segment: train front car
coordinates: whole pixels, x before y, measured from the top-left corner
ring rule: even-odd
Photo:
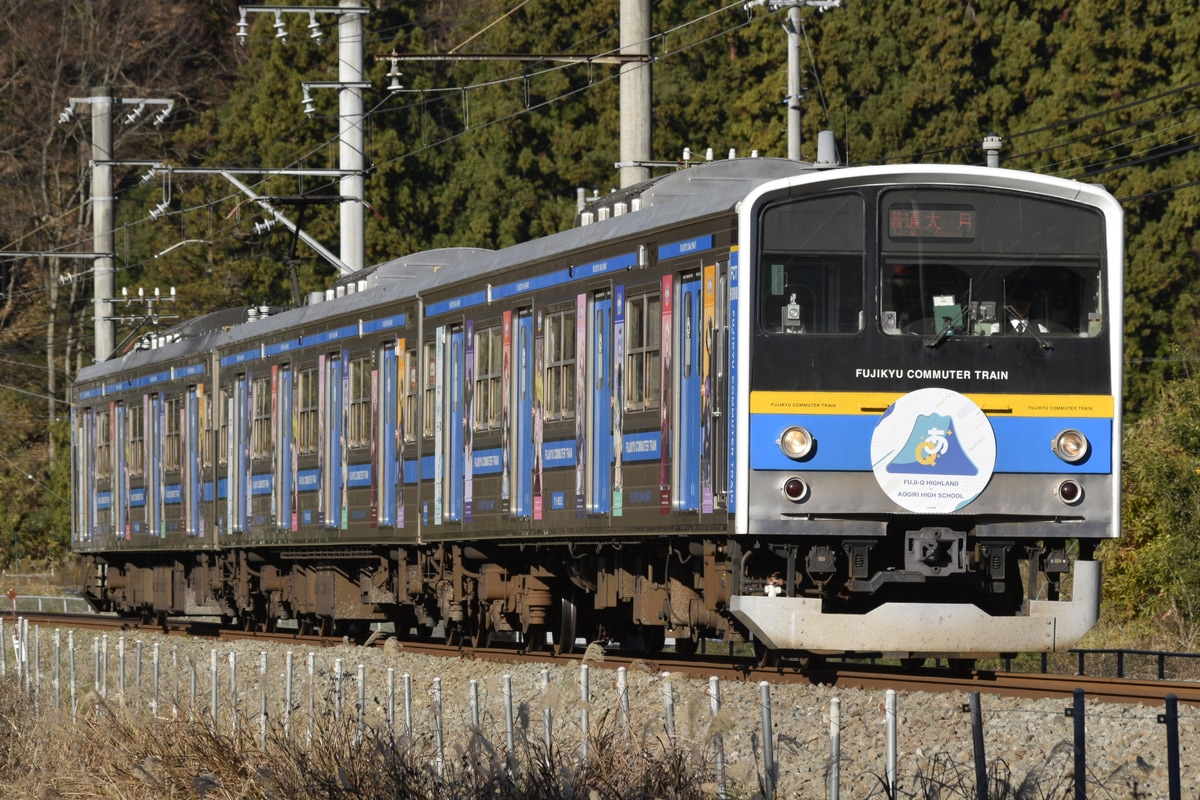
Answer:
[[[1100,567],[1093,554],[1100,541],[1119,535],[1119,511],[1122,261],[1122,211],[1110,194],[1094,186],[1000,169],[911,167],[846,169],[774,182],[751,194],[740,210],[734,373],[738,448],[734,466],[735,560],[742,565],[729,609],[767,647],[777,651],[877,653],[911,659],[939,656],[965,658],[1070,648],[1095,622],[1099,613]]]

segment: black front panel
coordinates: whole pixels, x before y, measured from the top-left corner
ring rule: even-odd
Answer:
[[[1104,231],[1100,214],[1077,206],[1010,192],[937,188],[890,190],[873,187],[809,198],[788,197],[765,207],[760,221],[757,270],[752,279],[758,303],[752,365],[754,390],[867,390],[909,391],[933,384],[951,386],[961,392],[1023,392],[1076,394],[1107,393],[1111,390],[1105,297]]]

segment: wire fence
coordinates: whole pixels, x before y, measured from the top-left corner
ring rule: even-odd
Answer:
[[[272,736],[305,748],[330,721],[360,739],[378,730],[430,757],[439,777],[465,739],[480,741],[513,759],[519,750],[536,747],[546,755],[569,747],[585,762],[600,742],[622,741],[662,752],[684,750],[698,755],[711,769],[715,796],[726,797],[728,740],[738,736],[755,744],[755,781],[763,797],[774,798],[782,775],[797,752],[796,737],[783,733],[776,715],[795,711],[777,708],[770,683],[758,683],[757,714],[744,701],[729,714],[722,706],[722,683],[714,676],[704,688],[703,708],[694,703],[695,682],[658,674],[655,681],[635,680],[625,667],[596,676],[591,665],[582,662],[576,676],[552,681],[550,669],[484,674],[466,681],[398,671],[384,659],[352,660],[324,651],[251,652],[241,645],[225,650],[97,635],[77,637],[73,630],[44,632],[24,619],[0,624],[0,679],[14,679],[37,715],[61,714],[72,724],[114,713],[145,720],[186,721],[265,747]],[[837,800],[845,769],[841,743],[846,725],[839,696],[828,698],[828,737],[809,737],[807,748],[820,748],[825,796]],[[884,764],[877,777],[890,797],[897,797],[900,718],[897,693],[888,689],[881,700]],[[1172,696],[1161,713],[1149,715],[1162,730],[1166,796],[1180,798],[1179,709]],[[1089,775],[1087,719],[1098,712],[1087,707],[1079,690],[1071,707],[1057,714],[1069,718],[1073,775]],[[971,760],[982,800],[991,784],[980,695],[976,691],[962,711],[970,713]],[[905,717],[918,719],[922,711],[912,708]]]

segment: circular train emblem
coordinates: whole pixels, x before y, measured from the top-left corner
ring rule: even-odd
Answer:
[[[959,510],[974,500],[986,487],[993,473],[996,456],[996,445],[994,432],[984,412],[967,397],[948,389],[928,388],[912,392],[896,400],[879,419],[871,438],[871,459],[876,480],[886,495],[908,511],[919,513],[945,513]]]

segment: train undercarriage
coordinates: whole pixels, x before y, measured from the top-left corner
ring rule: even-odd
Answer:
[[[635,540],[444,543],[420,546],[252,547],[164,554],[148,552],[88,554],[82,595],[98,610],[155,622],[178,616],[213,617],[248,630],[274,630],[283,620],[303,631],[328,635],[363,634],[374,623],[391,623],[398,638],[444,637],[445,641],[479,647],[502,641],[567,654],[586,642],[619,643],[656,654],[670,638],[681,655],[693,652],[701,641],[725,643],[757,642],[759,649],[886,654],[892,649],[860,646],[862,640],[887,641],[877,630],[854,631],[872,619],[911,630],[923,615],[949,621],[956,609],[971,634],[944,631],[944,642],[894,653],[956,653],[964,648],[953,641],[990,640],[992,626],[1021,624],[1055,628],[1064,577],[1091,552],[1069,559],[1066,541],[981,540],[944,528],[929,528],[883,539],[668,537]],[[1031,644],[1016,641],[1000,650],[1059,649],[1054,639],[1041,646],[1039,633]],[[812,631],[811,641],[795,637],[798,624]]]

